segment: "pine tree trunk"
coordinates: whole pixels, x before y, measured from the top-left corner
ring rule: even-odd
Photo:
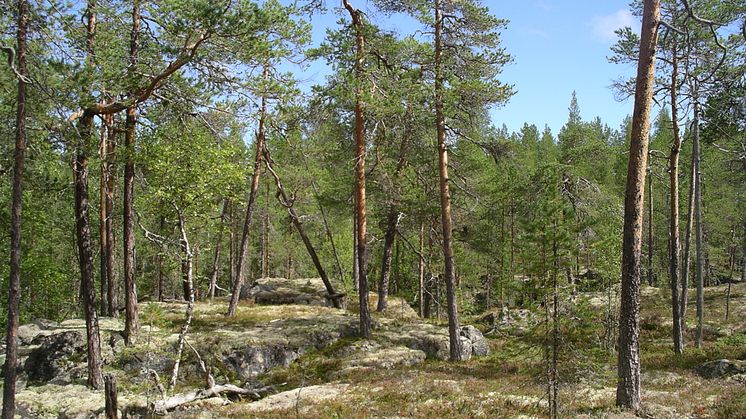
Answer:
[[[644,189],[648,152],[649,128],[655,70],[655,54],[660,16],[660,0],[645,0],[644,5],[637,76],[625,197],[622,253],[621,300],[619,324],[618,380],[616,399],[617,406],[626,409],[638,410],[640,406],[640,382],[639,327],[640,299],[642,225],[644,202]]]
[[[670,93],[672,108],[672,120],[673,142],[669,159],[670,201],[670,266],[669,274],[672,299],[672,335],[675,353],[679,354],[683,353],[682,328],[682,322],[679,295],[679,259],[680,254],[679,221],[679,181],[678,176],[679,158],[681,143],[678,120],[677,94],[678,86],[678,68],[676,44],[674,42],[673,51]]]
[[[226,316],[231,317],[235,315],[240,295],[240,291],[244,283],[245,267],[249,243],[249,236],[259,183],[265,139],[265,124],[267,105],[267,99],[266,95],[262,95],[261,102],[261,106],[256,143],[254,170],[252,177],[251,184],[240,245],[237,257],[236,270],[236,277],[233,283],[231,298]],[[263,76],[264,80],[268,80],[269,70],[268,64],[264,63]]]
[[[108,121],[108,117],[102,117],[102,123],[99,150],[100,169],[99,186],[99,235],[100,255],[99,259],[100,265],[100,311],[103,316],[109,312],[108,307],[108,282],[107,257],[109,244],[106,226],[107,222],[107,171],[108,131],[107,127]]]
[[[648,178],[648,190],[649,194],[648,217],[648,260],[647,273],[648,285],[652,287],[655,282],[653,268],[654,240],[653,239],[654,224],[653,217],[654,208],[653,181],[652,173]]]
[[[134,161],[137,114],[136,106],[127,107],[125,126],[125,139],[126,159],[124,173],[123,231],[124,251],[124,264],[125,324],[124,337],[127,345],[133,345],[136,341],[139,328],[134,252],[135,247],[134,224],[134,191],[135,165]],[[129,72],[134,73],[138,61],[140,18],[140,7],[139,0],[134,0],[132,11],[132,26],[130,38]]]
[[[355,107],[354,111],[355,119],[354,133],[355,141],[355,173],[356,181],[355,190],[356,194],[357,250],[357,262],[359,290],[358,289],[360,318],[359,325],[359,335],[366,340],[371,338],[371,321],[368,304],[367,256],[366,239],[366,200],[365,171],[366,149],[364,109],[362,101],[362,88],[365,54],[365,42],[360,11],[353,8],[347,0],[343,0],[343,4],[349,13],[355,30],[356,54],[355,71],[357,79],[355,89]]]
[[[726,307],[725,320],[728,321],[730,316],[730,307],[731,291],[731,287],[733,280],[733,274],[735,269],[736,261],[736,254],[735,231],[735,226],[732,230],[731,244],[729,251],[730,260],[729,261],[729,268],[728,283],[726,295]]]
[[[420,228],[419,239],[419,247],[418,270],[418,276],[419,280],[418,285],[418,290],[419,312],[421,318],[425,318],[424,296],[425,288],[424,280],[425,274],[425,262],[423,257],[424,253],[424,235],[425,225],[421,222]]]
[[[22,250],[21,246],[23,190],[23,179],[25,162],[26,140],[26,95],[27,87],[24,78],[28,76],[26,53],[27,55],[27,36],[29,17],[29,9],[28,2],[24,0],[18,0],[17,37],[17,71],[22,77],[17,79],[18,85],[16,107],[16,123],[13,176],[11,218],[10,269],[8,292],[7,320],[4,374],[2,419],[13,419],[15,412],[15,399],[18,357],[18,346],[17,339],[19,318],[21,262]]]
[[[450,358],[453,362],[462,360],[462,346],[460,338],[460,331],[455,283],[455,270],[452,237],[451,214],[451,199],[449,190],[448,161],[447,147],[445,143],[444,87],[444,78],[442,72],[442,63],[443,43],[442,39],[443,23],[443,17],[440,0],[435,0],[435,114],[439,161],[440,184],[441,217],[443,241],[444,269],[444,279],[446,287],[449,326]]]
[[[701,184],[702,180],[701,171],[701,162],[699,130],[699,106],[695,97],[693,128],[693,144],[694,164],[696,181],[694,185],[694,215],[695,231],[696,253],[696,264],[695,268],[696,280],[696,297],[697,327],[695,337],[695,345],[698,349],[702,344],[702,339],[704,316],[703,308],[704,302],[704,255],[703,244],[702,207]]]
[[[75,188],[75,205],[76,235],[79,257],[79,265],[81,277],[81,291],[86,325],[87,343],[88,376],[87,384],[94,389],[99,389],[103,386],[101,351],[99,329],[96,307],[96,291],[94,283],[89,208],[88,183],[88,156],[86,150],[87,144],[90,139],[93,120],[93,114],[87,114],[82,117],[79,130],[81,136],[76,147],[73,169]]]
[[[215,292],[217,285],[218,274],[220,269],[221,246],[223,234],[225,226],[229,203],[229,199],[223,199],[223,206],[220,217],[220,225],[217,239],[216,240],[215,248],[213,256],[212,266],[208,291],[208,296],[210,299],[214,298]]]
[[[398,202],[398,192],[399,180],[403,171],[406,166],[406,151],[409,133],[406,129],[400,143],[397,165],[392,178],[392,190],[390,194],[393,198],[388,210],[382,260],[381,277],[379,282],[377,312],[383,312],[387,307],[387,301],[391,268],[391,261],[392,247],[395,239],[397,226],[399,221]]]
[[[270,188],[269,182],[266,186],[265,201],[266,199],[263,221],[262,253],[262,277],[266,278],[269,277],[269,227],[270,223],[269,216]]]
[[[118,306],[118,278],[116,268],[116,245],[114,229],[114,202],[116,186],[115,164],[116,138],[116,131],[114,128],[114,120],[112,115],[106,115],[108,133],[107,138],[106,183],[106,223],[105,223],[107,247],[106,259],[107,295],[107,314],[112,317],[118,317],[119,313]]]
[[[686,315],[688,304],[688,293],[690,278],[691,246],[691,239],[694,223],[694,192],[697,181],[696,174],[695,154],[692,152],[690,172],[690,181],[688,195],[686,233],[685,231],[683,265],[681,279],[680,309],[682,345],[686,334]]]
[[[356,199],[353,195],[353,241],[353,250],[352,273],[352,278],[354,290],[359,293],[359,276],[358,261],[359,263],[358,254],[358,245],[357,247],[358,239],[357,230],[358,226],[357,207],[355,204]]]

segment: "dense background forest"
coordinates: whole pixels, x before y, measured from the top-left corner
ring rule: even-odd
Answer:
[[[624,208],[632,118],[615,127],[579,105],[575,94],[568,98],[567,121],[559,131],[526,123],[517,133],[489,117],[488,109],[506,103],[517,88],[500,82],[500,70],[511,62],[510,47],[499,42],[507,23],[476,2],[375,2],[382,12],[407,14],[422,25],[423,35],[408,36],[384,31],[346,1],[322,46],[309,48],[314,4],[290,5],[274,0],[261,2],[100,0],[68,4],[56,1],[0,4],[0,43],[8,58],[0,73],[0,197],[0,231],[11,231],[18,83],[25,84],[26,137],[20,270],[20,323],[40,318],[61,321],[95,308],[101,316],[127,316],[127,340],[137,336],[137,302],[238,296],[241,284],[261,277],[318,278],[321,266],[336,289],[354,303],[360,286],[377,294],[378,310],[385,310],[387,294],[404,299],[424,318],[447,319],[450,287],[443,247],[452,240],[455,299],[462,316],[474,316],[494,308],[535,308],[549,304],[552,295],[596,291],[608,296],[605,345],[614,348],[617,314],[613,301],[619,298]],[[741,1],[667,1],[662,2],[651,130],[646,171],[642,278],[649,286],[670,289],[674,264],[674,302],[701,277],[705,287],[746,280],[746,5]],[[309,92],[300,89],[291,68],[314,60],[326,61],[333,71]],[[608,55],[613,63],[637,63],[640,38],[627,27]],[[443,167],[450,197],[449,237],[443,237]],[[7,306],[11,264],[0,264],[0,301]],[[619,98],[633,97],[635,80],[618,80],[612,87]],[[27,27],[25,54],[15,45],[20,22]],[[0,235],[2,258],[10,261],[11,235]],[[569,335],[577,325],[569,317],[560,324]],[[6,328],[8,311],[0,309],[0,327]],[[640,17],[643,4],[633,1],[632,12]]]

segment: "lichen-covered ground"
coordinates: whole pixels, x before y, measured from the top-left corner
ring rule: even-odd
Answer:
[[[375,314],[374,342],[364,342],[343,332],[356,325],[356,314],[318,306],[261,306],[242,304],[235,318],[224,318],[225,300],[197,304],[190,341],[215,370],[215,381],[244,385],[246,381],[219,366],[228,350],[248,341],[261,344],[278,340],[293,345],[307,345],[286,365],[258,374],[256,378],[277,393],[257,402],[241,401],[214,398],[197,402],[169,415],[175,418],[267,417],[344,418],[389,417],[543,417],[547,416],[543,309],[537,307],[524,324],[515,323],[489,334],[490,355],[458,363],[425,358],[424,352],[401,344],[408,333],[444,333],[444,324],[421,324],[409,307],[394,299],[387,315]],[[677,356],[671,351],[669,290],[646,288],[643,294],[641,324],[643,408],[639,416],[657,418],[746,418],[746,375],[706,380],[695,373],[694,368],[705,362],[718,359],[746,360],[746,283],[733,286],[730,321],[724,321],[725,285],[705,289],[705,342],[701,349],[692,346],[696,312],[692,301],[687,314],[687,344],[684,355]],[[607,341],[605,323],[605,294],[581,294],[574,304],[563,298],[560,358],[560,408],[562,417],[633,417],[614,408],[616,354],[603,346]],[[142,373],[142,366],[168,368],[172,345],[183,317],[184,304],[144,304],[141,319],[145,327],[137,347],[117,349],[106,371],[118,376],[121,404],[144,408],[158,396],[152,384]],[[18,397],[29,417],[73,417],[84,411],[102,412],[103,395],[75,383],[63,386],[27,387]],[[187,352],[176,393],[202,385],[193,354]],[[477,324],[479,316],[464,319],[464,323]],[[490,325],[479,325],[486,332]]]
[[[547,417],[547,406],[545,394],[543,342],[540,323],[523,336],[497,335],[490,339],[492,350],[490,356],[461,363],[434,361],[392,369],[379,369],[336,378],[334,356],[323,351],[304,357],[287,369],[277,370],[264,378],[269,382],[288,384],[279,388],[308,387],[308,392],[289,392],[271,403],[238,403],[211,408],[206,412],[193,413],[193,417],[260,417],[275,418],[298,417],[361,417]],[[722,379],[705,379],[695,373],[694,368],[707,361],[718,359],[746,359],[746,283],[733,286],[730,321],[725,321],[725,286],[707,288],[705,296],[705,341],[701,349],[692,347],[697,314],[692,300],[687,315],[687,344],[683,356],[673,355],[670,333],[670,295],[667,289],[647,288],[643,294],[641,324],[642,387],[643,409],[638,416],[654,418],[746,418],[746,375]],[[592,295],[580,295],[573,319],[562,323],[564,333],[560,365],[560,408],[562,417],[613,418],[636,417],[615,408],[616,354],[602,348],[599,342],[603,340],[602,308]]]

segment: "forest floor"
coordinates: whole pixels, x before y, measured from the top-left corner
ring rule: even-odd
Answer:
[[[241,403],[215,408],[213,417],[341,417],[547,417],[544,336],[539,326],[520,335],[490,334],[491,355],[459,363],[430,360],[407,368],[381,369],[329,381],[328,375],[334,364],[323,352],[305,356],[287,369],[275,370],[264,378],[269,383],[284,383],[287,388],[319,386],[310,392],[326,389],[314,402],[304,402],[302,390],[293,402],[273,404]],[[643,292],[641,322],[642,400],[641,417],[662,418],[746,418],[746,376],[712,379],[701,378],[693,369],[706,362],[719,359],[746,360],[746,284],[734,284],[731,296],[729,321],[725,321],[726,286],[706,287],[704,341],[702,348],[693,348],[696,313],[692,291],[687,318],[687,340],[684,355],[675,355],[672,350],[670,310],[670,290],[646,287]],[[563,324],[564,337],[560,354],[560,417],[634,417],[615,408],[616,354],[601,347],[603,328],[599,295],[580,293],[576,310],[572,320]]]
[[[402,346],[400,339],[409,333],[442,336],[445,332],[445,322],[422,323],[409,306],[394,298],[387,314],[375,313],[374,343],[367,343],[352,337],[358,319],[353,312],[313,306],[261,306],[242,302],[237,318],[224,318],[225,301],[197,303],[190,340],[209,366],[232,364],[233,370],[272,388],[274,394],[256,402],[243,401],[226,404],[224,398],[215,397],[195,402],[169,415],[175,418],[265,417],[269,418],[462,417],[547,417],[544,308],[514,312],[529,320],[522,324],[515,314],[515,323],[487,334],[491,354],[453,364]],[[705,330],[703,348],[692,347],[696,319],[692,291],[687,318],[687,344],[683,356],[672,352],[669,289],[643,288],[641,324],[642,418],[746,418],[746,373],[726,378],[704,379],[694,369],[709,360],[746,360],[746,284],[735,284],[732,290],[730,321],[724,321],[726,285],[705,289]],[[603,293],[580,293],[575,302],[562,298],[559,363],[560,389],[560,417],[615,418],[635,417],[615,408],[616,354],[604,348],[607,301]],[[171,351],[183,314],[183,303],[145,305],[141,316],[144,326],[143,338],[136,347],[115,349],[105,370],[116,375],[120,386],[120,405],[145,407],[157,398],[150,382],[143,378],[142,368],[171,370]],[[66,377],[63,384],[30,385],[17,396],[31,417],[89,417],[78,413],[103,411],[103,393],[85,389],[82,359],[74,359],[78,376]],[[192,356],[187,352],[176,393],[204,386]],[[283,366],[254,370],[252,364],[269,358],[278,358]],[[102,336],[116,335],[120,322],[105,318]],[[221,371],[214,379],[242,385],[248,380]],[[465,317],[461,324],[476,324],[486,333],[493,328],[476,317]],[[79,320],[59,324],[67,330],[83,327]],[[165,383],[169,378],[163,372],[160,379]]]

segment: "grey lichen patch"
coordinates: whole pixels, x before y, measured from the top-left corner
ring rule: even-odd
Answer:
[[[329,400],[339,400],[344,398],[349,386],[348,384],[326,384],[299,388],[273,395],[258,401],[244,405],[242,410],[246,412],[264,412],[276,410],[293,410],[301,413],[305,413],[309,411],[313,404]]]

